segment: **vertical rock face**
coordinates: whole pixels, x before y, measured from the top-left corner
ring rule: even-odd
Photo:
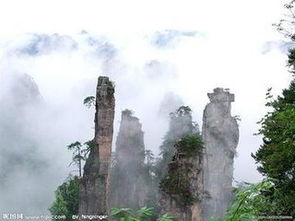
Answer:
[[[96,96],[95,130],[95,147],[90,150],[89,156],[85,164],[83,178],[81,179],[79,213],[81,215],[103,215],[107,214],[108,207],[107,202],[108,202],[109,180],[109,170],[111,158],[111,152],[113,132],[114,109],[115,105],[114,90],[114,86],[108,77],[99,77],[98,80]]]
[[[239,136],[238,124],[235,118],[231,116],[231,104],[234,100],[234,95],[220,88],[215,88],[213,93],[209,93],[208,96],[211,102],[205,107],[203,118],[203,127],[202,134],[205,145],[204,166],[204,186],[205,196],[203,204],[203,213],[204,221],[208,221],[211,216],[222,218],[231,201],[232,197],[231,191],[233,175],[233,161],[235,153],[235,148],[237,147]]]
[[[0,194],[1,198],[0,203],[0,214],[16,211],[21,211],[27,214],[42,214],[47,212],[47,207],[51,200],[51,194],[47,194],[49,185],[44,185],[48,179],[55,178],[50,175],[50,162],[42,153],[42,148],[46,147],[42,141],[43,137],[38,136],[35,131],[44,127],[39,127],[41,117],[44,112],[44,104],[37,85],[33,79],[28,74],[15,74],[17,73],[5,74],[1,74],[0,79],[1,83],[0,92],[0,153]],[[28,191],[28,187],[32,188],[35,191]],[[21,198],[26,200],[19,200]]]
[[[147,186],[148,172],[144,165],[145,154],[144,139],[144,134],[142,130],[142,126],[138,118],[132,116],[132,112],[129,110],[122,111],[121,122],[116,144],[116,162],[112,170],[112,176],[111,203],[113,207],[120,207],[139,208],[144,206],[146,202],[148,189]]]
[[[166,93],[163,99],[160,104],[159,108],[159,112],[158,112],[160,116],[165,118],[170,114],[168,113],[174,112],[178,108],[184,104],[181,98],[172,92],[168,92],[170,93]]]
[[[192,110],[187,111],[183,109],[186,108],[183,106],[181,107],[180,107],[176,113],[177,114],[171,113],[170,116],[169,135],[168,134],[169,138],[174,139],[179,139],[184,136],[190,134],[192,134],[194,129],[192,120],[191,111]],[[195,129],[198,130],[198,128]]]
[[[161,180],[163,177],[167,172],[167,167],[171,160],[175,150],[174,146],[175,142],[181,138],[186,135],[189,135],[195,133],[199,133],[198,125],[194,125],[192,119],[190,107],[182,106],[174,113],[170,113],[170,116],[169,129],[167,133],[164,138],[164,141],[160,147],[160,151],[162,152],[162,159],[157,167],[161,169],[157,172],[157,174]]]
[[[201,207],[202,191],[203,191],[202,182],[202,143],[200,135],[190,135],[184,137],[178,141],[175,145],[176,150],[173,156],[172,160],[169,164],[167,173],[160,183],[160,188],[162,192],[160,202],[163,213],[168,213],[178,220],[185,221],[202,221]]]
[[[170,115],[170,121],[169,130],[164,139],[164,141],[161,147],[162,155],[162,159],[158,166],[161,170],[159,171],[160,183],[160,205],[163,213],[168,213],[175,217],[177,220],[188,221],[201,221],[201,207],[202,183],[202,143],[198,128],[192,121],[191,110],[188,106],[182,106],[175,112]]]
[[[4,85],[2,87],[0,92],[2,97],[1,98],[1,102],[5,102],[6,104],[5,105],[17,106],[17,108],[23,108],[27,106],[30,106],[35,105],[42,102],[42,98],[37,85],[31,76],[27,74],[13,74],[9,75],[5,75],[4,79],[0,79]]]

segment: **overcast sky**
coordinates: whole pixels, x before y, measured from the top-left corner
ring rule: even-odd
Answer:
[[[10,0],[0,2],[0,23],[1,33],[0,37],[1,73],[23,72],[32,76],[38,85],[43,98],[50,104],[64,108],[65,113],[81,101],[83,96],[94,94],[96,79],[101,74],[110,76],[116,83],[117,104],[116,127],[119,120],[119,112],[125,108],[132,108],[143,124],[147,148],[157,151],[168,124],[157,120],[157,110],[165,95],[172,92],[186,104],[192,106],[194,119],[201,125],[202,112],[208,101],[207,92],[211,92],[216,87],[228,88],[237,96],[233,106],[232,114],[241,116],[240,129],[240,143],[238,149],[238,155],[235,161],[235,179],[253,182],[261,179],[249,154],[256,151],[259,146],[261,138],[253,136],[259,127],[255,124],[265,113],[265,95],[267,88],[272,87],[275,95],[288,86],[291,76],[286,67],[286,47],[281,36],[271,25],[283,17],[283,1],[273,0],[214,0],[210,1],[192,0],[175,0],[93,1],[85,0],[81,1],[53,0],[49,1],[31,0],[22,1]],[[77,129],[73,136],[82,136],[77,138],[85,139],[91,136],[92,113],[87,112],[81,119],[88,119],[89,125]],[[81,131],[87,127],[91,129]]]

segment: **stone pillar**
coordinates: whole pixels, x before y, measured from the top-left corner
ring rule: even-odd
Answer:
[[[172,157],[175,151],[174,144],[180,139],[186,135],[189,135],[194,133],[199,134],[199,129],[198,125],[193,123],[191,113],[191,109],[187,106],[180,106],[174,113],[170,113],[169,129],[164,138],[164,140],[161,146],[160,147],[160,151],[163,153],[161,161],[159,161],[157,167],[159,168],[157,172],[157,176],[158,176],[160,180],[164,177],[167,172],[168,166],[168,165],[172,159]]]
[[[187,221],[202,221],[201,204],[203,190],[202,183],[202,145],[200,135],[190,135],[190,136],[186,136],[178,141],[175,145],[175,152],[170,163],[169,164],[167,173],[160,183],[161,194],[160,203],[162,209],[162,213],[167,213],[173,216],[176,220]],[[188,140],[189,137],[191,143],[192,139],[198,139],[199,141],[194,144],[189,144],[183,140]]]
[[[231,193],[233,174],[233,162],[236,148],[238,143],[239,135],[238,125],[236,119],[231,116],[231,102],[234,102],[234,94],[229,93],[228,91],[221,88],[215,88],[213,93],[209,93],[208,95],[210,102],[204,110],[202,136],[205,144],[204,163],[204,189],[203,212],[204,221],[208,221],[210,217],[214,216],[218,218],[224,217],[226,210],[231,202],[232,198],[232,191]]]
[[[142,126],[138,118],[132,115],[132,111],[127,109],[122,112],[120,126],[116,142],[116,161],[114,166],[112,169],[112,176],[111,203],[113,207],[126,207],[136,209],[143,207],[147,200],[147,195],[148,191],[147,186],[147,182],[149,174],[147,169],[144,165],[145,156],[144,133],[142,130]]]
[[[108,203],[109,180],[109,170],[111,159],[111,154],[113,131],[114,109],[115,105],[114,90],[114,86],[108,77],[99,77],[98,80],[96,95],[95,131],[95,147],[90,150],[89,156],[85,163],[83,176],[81,180],[80,188],[80,192],[79,215],[102,215],[106,215],[108,212],[108,208],[107,201]]]

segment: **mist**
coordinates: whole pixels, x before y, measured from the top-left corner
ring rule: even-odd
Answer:
[[[240,124],[240,141],[237,151],[234,174],[236,180],[254,182],[261,179],[250,153],[257,150],[261,142],[261,138],[253,135],[260,128],[256,123],[264,114],[265,93],[268,87],[274,87],[274,93],[279,94],[282,88],[287,87],[290,77],[284,67],[285,63],[284,51],[263,47],[264,41],[259,42],[260,49],[249,47],[241,42],[234,41],[232,46],[227,43],[232,41],[226,38],[216,39],[214,33],[193,29],[180,30],[174,29],[164,29],[118,35],[111,33],[93,33],[81,29],[79,32],[68,34],[50,32],[16,35],[8,40],[2,40],[1,45],[0,78],[1,82],[0,91],[0,125],[1,133],[0,148],[1,154],[0,163],[1,189],[0,212],[21,212],[29,214],[46,214],[54,198],[54,190],[71,174],[77,174],[76,168],[67,166],[71,163],[71,154],[67,149],[67,145],[76,141],[84,142],[93,138],[94,134],[93,127],[94,109],[83,106],[83,98],[94,95],[98,76],[105,75],[115,82],[115,94],[116,102],[114,139],[116,138],[119,127],[121,111],[127,108],[133,110],[143,126],[145,148],[158,154],[162,139],[168,129],[169,114],[182,104],[191,106],[193,118],[201,127],[204,106],[210,101],[206,94],[216,87],[230,88],[236,99],[232,106],[234,115],[239,115],[242,120]],[[254,56],[237,58],[240,50]],[[277,73],[286,74],[283,78],[277,78]]]

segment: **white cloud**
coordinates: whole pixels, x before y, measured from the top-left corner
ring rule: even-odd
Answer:
[[[84,110],[80,103],[84,97],[94,93],[97,75],[109,75],[116,83],[117,108],[116,123],[117,129],[120,110],[132,108],[143,124],[147,147],[156,151],[167,125],[158,119],[156,115],[162,99],[166,93],[173,92],[194,109],[194,118],[201,124],[203,110],[208,100],[206,94],[216,87],[226,87],[236,94],[236,101],[233,105],[233,114],[241,115],[240,132],[241,136],[235,166],[235,179],[253,182],[261,179],[249,154],[256,151],[260,143],[260,138],[252,135],[258,128],[256,122],[265,114],[264,97],[267,88],[273,87],[275,94],[281,93],[281,89],[288,86],[291,76],[285,67],[286,57],[279,51],[262,52],[266,42],[276,42],[282,38],[271,25],[282,17],[283,2],[273,0],[249,1],[235,0],[221,1],[217,0],[207,1],[189,0],[175,1],[161,0],[93,1],[89,0],[79,1],[47,1],[33,0],[19,1],[12,0],[0,2],[0,21],[1,35],[0,40],[1,72],[24,72],[32,75],[38,84],[45,100],[63,113],[66,122],[74,121],[76,113],[82,117],[78,123],[84,130],[80,132],[77,128],[73,133],[87,138],[91,132],[92,113],[82,114]],[[74,51],[68,46],[64,47],[67,41],[56,45],[51,42],[47,48],[41,44],[42,53],[30,55],[15,53],[15,49],[22,47],[32,40],[28,33],[45,34],[49,36],[56,33],[60,36],[68,36],[71,41],[77,43],[77,47]],[[184,37],[171,47],[165,50],[152,46],[152,36],[158,31],[175,30],[179,33],[190,31],[204,33],[200,36]],[[151,62],[157,62],[160,68],[155,68],[147,72],[147,65]],[[95,45],[88,45],[86,35],[95,39]],[[69,125],[60,123],[61,131],[69,129]],[[84,29],[91,34],[79,34]],[[111,53],[107,60],[104,53]],[[78,109],[71,113],[73,108]]]

